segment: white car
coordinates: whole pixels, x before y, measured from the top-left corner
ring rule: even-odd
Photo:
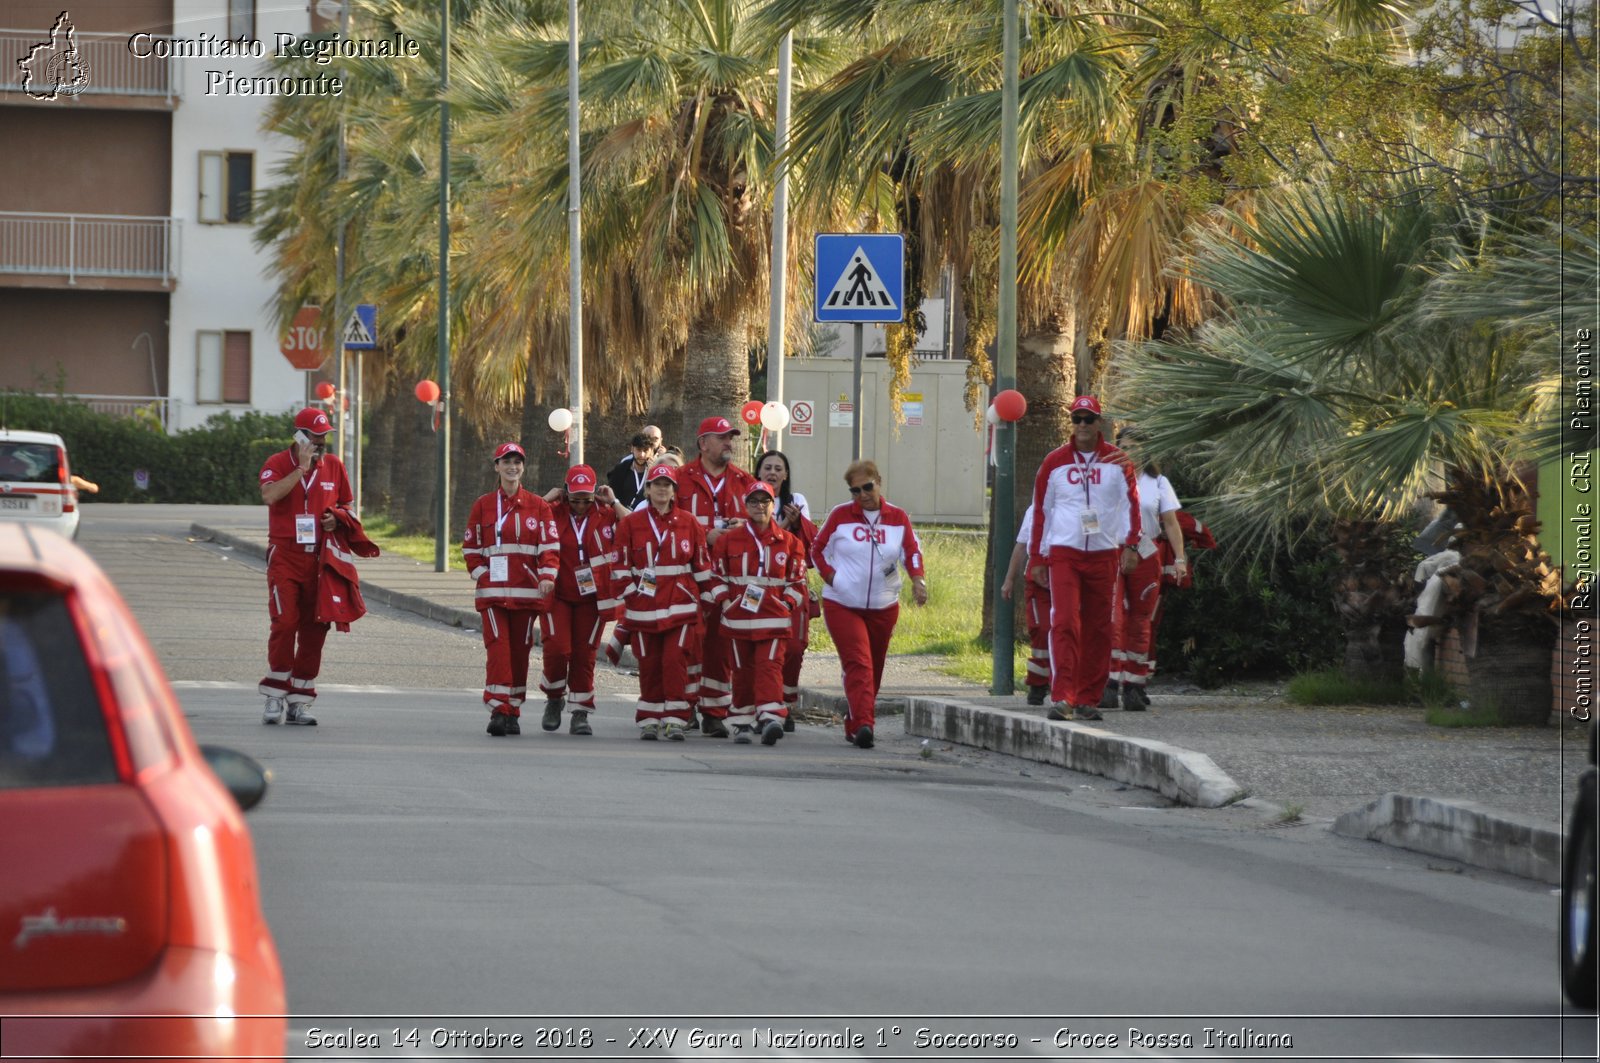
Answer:
[[[69,539],[76,538],[80,518],[77,489],[72,482],[65,442],[59,435],[43,432],[0,429],[0,521],[24,521],[53,529]]]

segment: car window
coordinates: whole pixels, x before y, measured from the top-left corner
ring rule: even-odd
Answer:
[[[59,451],[53,444],[8,442],[0,441],[0,481],[12,483],[46,483],[55,484],[60,482]]]
[[[0,590],[0,788],[78,785],[116,781],[115,766],[99,701],[65,599],[59,594]]]

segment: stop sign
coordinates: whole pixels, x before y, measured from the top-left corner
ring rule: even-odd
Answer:
[[[281,352],[296,369],[313,370],[320,368],[325,359],[323,348],[323,330],[320,325],[321,309],[316,306],[302,306],[296,314],[280,344]]]

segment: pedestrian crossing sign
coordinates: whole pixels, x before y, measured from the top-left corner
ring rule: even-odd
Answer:
[[[820,234],[816,235],[816,295],[814,319],[819,322],[900,322],[904,320],[904,237],[900,234]]]
[[[367,350],[376,349],[376,304],[357,304],[343,329],[342,340],[343,345],[346,349]]]

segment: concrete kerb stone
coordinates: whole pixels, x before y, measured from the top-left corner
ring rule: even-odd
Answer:
[[[1559,884],[1561,877],[1562,832],[1532,817],[1484,807],[1473,802],[1390,792],[1362,809],[1346,813],[1335,820],[1331,830],[1343,836],[1369,840],[1551,884]]]
[[[363,580],[361,587],[363,598],[402,609],[445,624],[475,631],[480,625],[480,615],[475,609],[446,606],[417,596],[391,590],[376,583]],[[197,539],[206,539],[265,560],[267,550],[266,545],[256,541],[195,523],[191,525],[190,534]]]
[[[1207,756],[1157,741],[1123,736],[1079,724],[1049,721],[1034,715],[940,698],[910,697],[905,717],[907,734],[959,743],[1101,776],[1157,792],[1184,805],[1206,808],[1222,807],[1239,801],[1246,792]]]

